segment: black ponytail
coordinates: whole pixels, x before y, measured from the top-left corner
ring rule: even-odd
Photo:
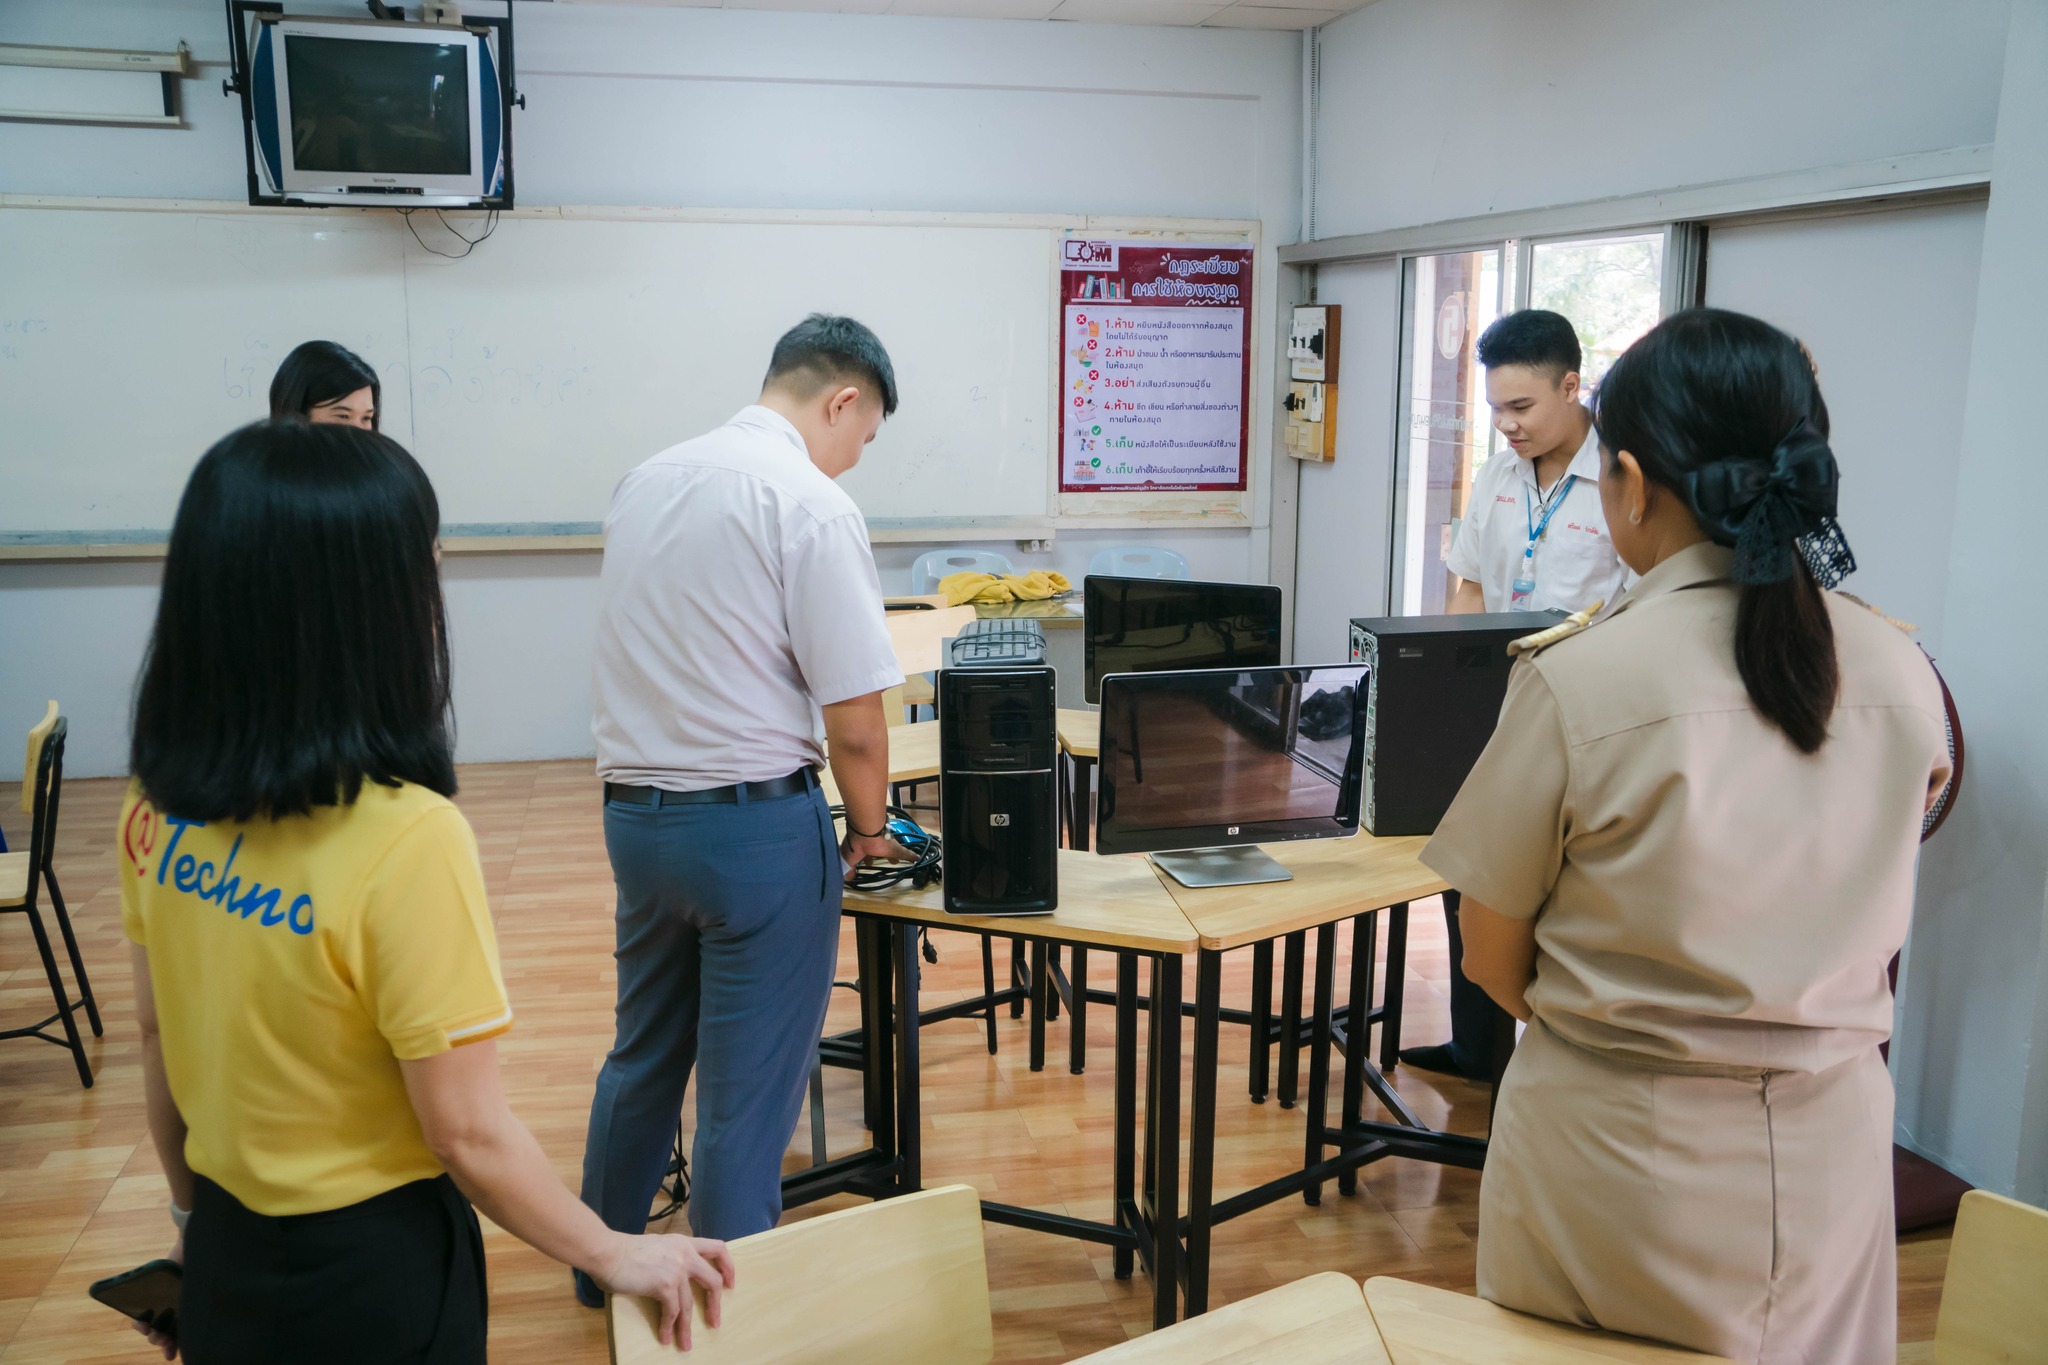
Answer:
[[[1733,574],[1741,589],[1736,621],[1735,661],[1753,705],[1803,753],[1816,753],[1824,744],[1841,683],[1831,619],[1823,592],[1856,567],[1835,518],[1839,474],[1827,437],[1829,421],[1809,357],[1794,339],[1756,318],[1715,308],[1675,313],[1630,347],[1608,372],[1597,395],[1596,424],[1608,457],[1625,448],[1637,459],[1647,478],[1679,495],[1714,542],[1735,548]]]

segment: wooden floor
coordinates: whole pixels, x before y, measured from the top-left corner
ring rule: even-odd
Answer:
[[[111,855],[120,784],[82,781],[66,784],[58,866],[102,1003],[108,1034],[91,1047],[98,1084],[85,1092],[63,1052],[28,1040],[0,1044],[0,1358],[10,1363],[151,1360],[116,1315],[85,1297],[89,1282],[163,1253],[170,1241],[163,1183],[147,1138],[136,1037]],[[577,1182],[590,1089],[612,1032],[611,889],[589,761],[468,767],[460,800],[478,833],[518,1027],[499,1043],[513,1108],[535,1131],[567,1183]],[[1104,1217],[1111,1139],[1110,1012],[1092,1015],[1088,1074],[1067,1074],[1065,1018],[1051,1027],[1048,1050],[1061,1059],[1036,1076],[1027,1069],[1025,1023],[1002,1017],[999,1056],[988,1056],[978,1020],[935,1025],[924,1032],[925,1182],[966,1181],[995,1199]],[[1211,1292],[1219,1304],[1316,1271],[1398,1275],[1467,1291],[1473,1286],[1476,1174],[1392,1160],[1367,1169],[1356,1198],[1329,1191],[1319,1209],[1290,1200],[1219,1227]],[[1064,1361],[1146,1330],[1150,1313],[1145,1281],[1115,1282],[1106,1249],[990,1225],[986,1239],[1000,1361]],[[602,1317],[573,1303],[566,1270],[488,1228],[493,1361],[604,1361]],[[1219,1195],[1283,1172],[1300,1159],[1301,1112],[1249,1104],[1243,1088],[1247,1033],[1225,1025],[1216,1161]],[[1900,1252],[1902,1361],[1926,1361],[1948,1244],[1945,1231],[1908,1240]],[[1410,950],[1409,1038],[1432,1042],[1444,1033],[1442,923],[1434,902],[1418,907]],[[0,916],[0,1028],[46,1013],[48,993],[26,924]],[[1475,1133],[1484,1125],[1484,1094],[1457,1082],[1404,1071],[1400,1090],[1428,1121]],[[971,937],[935,934],[942,960],[923,975],[926,1002],[959,997],[978,987],[978,953]],[[857,1076],[827,1069],[827,1107],[832,1152],[860,1147]],[[1249,952],[1227,959],[1225,1002],[1248,997]],[[856,1011],[851,991],[836,992],[833,1027],[849,1027]],[[9,789],[5,828],[15,848],[24,832]],[[808,1124],[791,1147],[790,1167],[809,1162]],[[795,1219],[854,1201],[845,1198],[791,1212]],[[851,938],[845,941],[841,977],[852,978]]]

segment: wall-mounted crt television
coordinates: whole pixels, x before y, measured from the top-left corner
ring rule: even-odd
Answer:
[[[265,16],[255,24],[249,54],[248,104],[254,195],[259,190],[290,203],[412,207],[477,207],[503,200],[508,179],[507,105],[493,32],[454,26]]]

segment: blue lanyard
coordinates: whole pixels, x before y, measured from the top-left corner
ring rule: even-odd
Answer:
[[[1543,535],[1552,517],[1568,496],[1578,476],[1568,474],[1545,505],[1541,521],[1534,520],[1534,510],[1525,501],[1525,524],[1529,525],[1528,545],[1525,551],[1525,558],[1532,557],[1536,543]]]

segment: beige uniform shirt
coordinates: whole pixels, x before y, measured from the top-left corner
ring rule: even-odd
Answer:
[[[1804,756],[1754,709],[1734,664],[1733,633],[1739,588],[1727,579],[1732,552],[1709,544],[1689,548],[1649,572],[1608,617],[1517,665],[1495,734],[1421,858],[1462,892],[1504,916],[1535,919],[1536,976],[1527,998],[1537,1018],[1567,1041],[1672,1062],[1819,1072],[1888,1037],[1892,1005],[1885,972],[1908,927],[1921,822],[1930,783],[1944,781],[1949,767],[1940,690],[1928,662],[1901,631],[1857,604],[1829,596],[1842,682],[1826,745]]]

